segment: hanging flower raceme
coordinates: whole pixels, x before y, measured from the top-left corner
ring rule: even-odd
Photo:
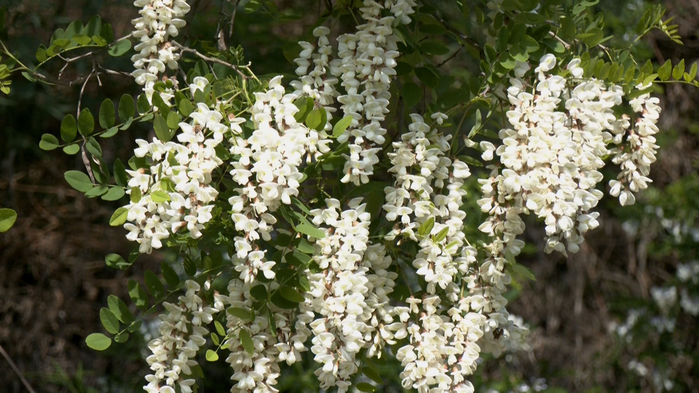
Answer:
[[[344,93],[337,98],[343,116],[352,116],[354,120],[348,130],[337,139],[341,142],[349,141],[349,156],[345,164],[342,182],[367,183],[373,172],[374,165],[379,162],[378,153],[385,140],[384,136],[386,131],[382,124],[388,112],[390,82],[396,74],[397,39],[393,31],[394,25],[400,23],[408,23],[416,3],[412,0],[393,0],[382,2],[371,0],[365,0],[360,10],[362,18],[367,22],[357,26],[357,33],[341,35],[338,39],[338,59],[331,64],[331,72],[339,78]]]
[[[143,389],[149,393],[192,393],[194,382],[192,369],[197,365],[195,358],[200,347],[205,346],[208,330],[205,326],[212,322],[214,315],[221,310],[223,305],[219,296],[215,296],[214,305],[205,305],[200,296],[201,286],[193,280],[186,280],[185,285],[186,293],[179,297],[177,303],[162,302],[166,312],[159,316],[159,330],[160,336],[150,341],[148,347],[152,354],[145,358],[154,374],[146,375],[147,384]]]
[[[319,138],[319,134],[296,120],[294,116],[298,110],[293,101],[299,97],[294,94],[286,94],[281,82],[281,75],[270,80],[268,91],[255,93],[255,102],[251,109],[251,118],[254,129],[246,140],[242,135],[243,131],[240,125],[243,119],[234,120],[235,127],[233,135],[230,140],[230,152],[234,155],[233,168],[230,172],[233,179],[240,187],[236,189],[236,194],[229,199],[236,230],[244,234],[235,238],[236,255],[240,260],[236,267],[245,282],[252,282],[260,269],[267,278],[274,278],[273,268],[274,262],[265,260],[264,252],[257,248],[256,241],[260,239],[269,241],[276,219],[271,213],[275,211],[283,204],[290,205],[292,197],[298,195],[300,182],[303,176],[300,169],[304,159],[315,152],[322,153],[327,152],[329,140]]]
[[[123,226],[129,231],[126,237],[130,240],[139,243],[139,252],[150,253],[153,248],[161,248],[163,240],[174,234],[185,233],[192,238],[199,238],[206,223],[211,220],[214,203],[219,191],[211,185],[213,172],[222,162],[217,156],[215,149],[222,141],[230,128],[222,123],[223,116],[217,109],[208,107],[205,103],[199,103],[196,110],[189,115],[190,121],[179,123],[180,132],[176,137],[178,142],[171,141],[163,142],[156,138],[150,142],[140,139],[135,140],[138,146],[134,151],[134,155],[145,160],[146,167],[126,171],[130,177],[128,181],[130,199],[130,203],[125,206],[128,210],[127,221]],[[204,77],[197,80],[200,85],[208,83]]]
[[[227,308],[233,311],[226,314],[227,328],[229,354],[226,360],[231,366],[233,372],[231,379],[235,382],[231,389],[232,393],[240,393],[253,391],[263,393],[279,391],[275,388],[280,372],[279,362],[285,362],[290,365],[301,359],[301,352],[306,350],[305,344],[311,333],[307,326],[312,319],[312,313],[295,310],[284,310],[270,304],[268,313],[255,313],[254,306],[255,299],[251,294],[251,289],[255,287],[271,293],[279,288],[279,284],[273,281],[267,284],[260,283],[248,284],[234,277],[228,284],[229,295],[224,300]],[[272,318],[274,325],[270,325]]]
[[[174,70],[178,68],[177,62],[180,57],[179,50],[171,44],[170,38],[177,36],[179,32],[186,24],[184,17],[191,8],[185,0],[134,0],[134,6],[140,8],[139,12],[140,16],[132,21],[134,27],[133,36],[140,41],[133,49],[138,52],[131,57],[135,70],[133,74],[137,83],[143,86],[149,100],[154,92],[153,86],[158,80],[158,75],[164,73],[167,69]],[[164,101],[168,102],[169,96],[163,97]]]

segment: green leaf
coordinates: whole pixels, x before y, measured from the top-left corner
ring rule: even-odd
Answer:
[[[167,192],[160,190],[156,190],[158,191],[154,191],[150,194],[153,201],[157,203],[161,203],[167,201],[171,199],[169,194]]]
[[[119,331],[119,322],[117,318],[109,308],[102,307],[99,314],[101,322],[103,326],[109,333],[113,334],[117,334]]]
[[[298,110],[294,116],[297,121],[304,123],[309,113],[314,105],[314,100],[308,97],[303,97],[295,100],[294,103],[297,106]]]
[[[99,113],[99,123],[101,127],[105,129],[109,128],[113,126],[115,122],[115,110],[113,101],[108,98],[101,102]]]
[[[170,111],[167,116],[166,123],[168,127],[169,128],[173,130],[177,129],[181,120],[181,116],[176,112],[174,111]]]
[[[215,351],[211,349],[207,349],[205,355],[206,360],[209,362],[215,362],[219,360],[219,355]]]
[[[164,278],[169,288],[175,288],[179,284],[180,280],[178,274],[165,262],[161,262],[161,271]]]
[[[295,303],[299,303],[304,301],[304,296],[295,289],[289,286],[281,286],[278,290],[281,296],[290,301]]]
[[[63,148],[63,152],[69,155],[72,155],[77,154],[80,150],[80,146],[77,144],[71,144],[64,147]]]
[[[133,320],[133,316],[128,309],[127,305],[121,300],[118,296],[110,294],[107,300],[109,309],[120,322],[127,324]]]
[[[128,186],[128,176],[126,172],[125,167],[122,161],[118,157],[113,164],[113,171],[115,180],[117,185],[124,187]]]
[[[411,108],[415,106],[422,98],[423,94],[423,90],[416,84],[411,82],[406,82],[402,87],[401,91],[402,95],[406,108]]]
[[[215,346],[219,346],[220,342],[219,335],[218,335],[213,332],[210,333],[210,337],[212,341]]]
[[[144,114],[147,112],[151,111],[152,107],[151,104],[145,94],[140,94],[137,99],[136,104],[139,113]]]
[[[255,286],[250,289],[250,295],[254,297],[257,301],[258,300],[262,301],[267,300],[267,291],[264,285],[260,284]]]
[[[254,314],[252,311],[237,307],[230,307],[225,311],[231,315],[240,318],[241,320],[248,321],[252,321],[254,318]]]
[[[333,127],[332,134],[333,137],[336,138],[343,134],[350,125],[351,125],[353,118],[353,117],[348,115],[337,121]]]
[[[101,333],[92,333],[86,337],[85,342],[88,347],[94,350],[99,351],[103,351],[107,349],[111,346],[112,340],[108,337]]]
[[[657,72],[658,78],[662,81],[668,81],[671,75],[672,67],[671,60],[668,59],[663,65],[658,68]]]
[[[673,79],[677,80],[681,79],[684,73],[685,69],[685,63],[683,58],[680,62],[675,65],[672,71],[672,75]]]
[[[383,383],[382,379],[378,373],[374,368],[370,367],[365,367],[361,370],[366,376],[374,381],[379,384]]]
[[[286,299],[277,291],[270,297],[271,302],[275,305],[280,308],[287,309],[294,309],[298,307],[298,303],[290,301]]]
[[[89,137],[86,144],[85,145],[87,150],[91,155],[95,157],[100,158],[102,157],[102,150],[100,145],[98,141],[93,137]]]
[[[131,42],[128,38],[124,38],[112,44],[107,51],[109,55],[116,57],[123,55],[131,49]]]
[[[59,141],[58,141],[57,137],[53,135],[48,133],[44,133],[41,138],[39,145],[40,149],[47,151],[50,151],[55,149],[58,148]]]
[[[61,120],[61,126],[60,131],[61,139],[65,142],[70,142],[74,140],[77,135],[77,122],[75,118],[72,114],[68,114]]]
[[[364,382],[361,382],[356,385],[356,387],[357,389],[363,392],[374,392],[376,389],[376,387],[368,383]]]
[[[72,170],[65,172],[64,177],[66,181],[70,186],[79,191],[84,193],[93,188],[93,184],[88,175],[80,171],[75,170]]]
[[[113,213],[109,221],[109,225],[112,226],[119,226],[123,225],[126,221],[128,213],[128,209],[124,207],[120,207]]]
[[[107,187],[103,185],[96,185],[93,187],[85,193],[85,196],[89,198],[95,198],[104,194],[108,191]]]
[[[449,228],[447,227],[445,227],[432,237],[432,240],[436,243],[437,243],[445,239],[447,235]]]
[[[119,128],[115,126],[116,127],[111,127],[106,130],[98,135],[101,137],[107,139],[105,138],[110,138],[117,134],[119,130]]]
[[[430,87],[435,88],[439,82],[439,78],[434,72],[429,69],[425,67],[417,67],[414,71],[418,78],[426,85]]]
[[[305,254],[312,255],[315,251],[315,247],[309,242],[304,238],[301,238],[298,243],[296,247],[297,250]]]
[[[327,121],[327,115],[324,108],[317,108],[312,110],[311,110],[306,119],[306,124],[310,129],[314,129],[319,131],[323,129]]]
[[[254,354],[254,350],[255,350],[253,341],[252,340],[249,333],[246,329],[241,329],[239,333],[239,338],[243,347],[250,355]]]
[[[123,257],[115,253],[111,253],[105,256],[105,264],[109,267],[121,270],[125,270],[129,268],[133,263],[126,261]]]
[[[313,237],[317,239],[321,239],[325,237],[325,232],[304,219],[301,223],[295,226],[295,229],[299,232],[308,236]]]
[[[692,81],[696,78],[697,72],[698,63],[696,62],[694,62],[690,68],[690,71],[684,75],[685,82],[686,81]]]
[[[153,121],[153,125],[155,133],[159,140],[163,142],[167,142],[171,140],[174,134],[168,127],[167,121],[160,114],[156,114]]]
[[[118,334],[114,337],[114,341],[121,344],[127,341],[128,341],[129,335],[130,334],[126,331],[122,331],[122,332]]]
[[[91,134],[94,130],[94,118],[89,108],[84,108],[80,113],[78,119],[78,130],[82,135],[87,136]]]
[[[128,119],[133,117],[135,113],[135,104],[134,100],[132,96],[128,94],[123,94],[120,98],[118,106],[118,114],[121,121],[125,121]]]
[[[144,275],[145,283],[153,298],[157,299],[162,297],[165,293],[165,289],[162,283],[156,275],[150,270],[146,270]]]
[[[146,306],[147,302],[147,295],[143,288],[137,281],[133,280],[129,280],[127,287],[128,287],[128,292],[130,297],[136,306],[142,308]]]
[[[422,223],[418,229],[418,235],[422,236],[423,237],[429,235],[431,231],[434,226],[435,218],[430,216],[427,220]]]
[[[5,208],[0,208],[0,233],[6,232],[13,226],[16,221],[17,217],[17,213],[13,209]]]
[[[121,199],[125,194],[125,192],[123,187],[115,186],[111,186],[113,187],[109,187],[108,191],[101,197],[103,200],[110,201],[115,201]]]
[[[214,324],[216,331],[219,335],[223,337],[226,336],[226,331],[223,326],[218,320],[214,320]]]

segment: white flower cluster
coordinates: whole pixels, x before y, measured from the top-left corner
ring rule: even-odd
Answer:
[[[330,65],[333,49],[328,38],[330,31],[326,26],[318,26],[313,31],[313,36],[317,38],[317,46],[305,41],[298,42],[302,50],[294,61],[297,66],[295,72],[299,76],[299,80],[295,80],[291,82],[291,86],[295,89],[294,93],[300,96],[306,95],[312,98],[325,108],[327,115],[326,129],[330,129],[330,121],[336,109],[333,105],[337,97],[338,93],[335,87],[338,81],[337,78],[330,74]]]
[[[133,61],[135,70],[133,74],[137,83],[144,86],[144,90],[149,98],[153,95],[153,86],[158,79],[158,75],[165,72],[167,68],[174,70],[178,67],[177,62],[180,57],[180,52],[168,41],[172,37],[176,37],[180,29],[185,26],[184,16],[189,12],[190,7],[185,0],[134,0],[134,6],[140,8],[139,12],[140,16],[132,21],[134,28],[133,36],[140,41],[133,49],[139,53],[134,54],[131,59]]]
[[[480,355],[481,349],[477,343],[483,335],[482,327],[485,322],[484,314],[470,311],[469,301],[464,298],[460,300],[452,307],[442,306],[442,300],[439,296],[429,295],[421,299],[413,297],[407,299],[408,307],[396,307],[395,312],[406,325],[406,330],[409,336],[409,343],[397,350],[396,357],[401,363],[404,369],[401,374],[402,386],[406,389],[415,389],[420,393],[445,393],[449,392],[472,393],[475,387],[464,377],[473,373],[477,366],[476,362]]]
[[[240,187],[236,189],[237,195],[232,196],[229,200],[236,229],[245,235],[234,238],[237,257],[242,260],[236,268],[245,282],[252,282],[260,269],[268,280],[274,277],[272,269],[274,262],[265,260],[263,251],[253,248],[258,239],[270,240],[270,234],[277,219],[270,213],[277,210],[281,204],[291,204],[291,196],[297,196],[302,174],[299,169],[305,159],[310,160],[314,155],[327,152],[329,140],[323,138],[315,131],[296,121],[294,116],[298,110],[293,101],[299,97],[294,94],[285,94],[285,90],[281,83],[281,76],[277,76],[269,82],[269,91],[255,93],[255,102],[251,109],[251,119],[254,124],[254,130],[248,139],[243,139],[240,124],[245,120],[241,118],[233,120],[234,126],[230,152],[235,156],[230,173],[233,179]]]
[[[453,161],[445,155],[450,149],[449,136],[445,136],[429,126],[419,114],[410,114],[412,120],[407,133],[402,134],[401,141],[393,143],[394,152],[388,154],[392,166],[388,171],[395,176],[394,186],[385,187],[386,203],[383,207],[386,212],[386,219],[390,221],[401,221],[386,235],[386,239],[393,239],[401,234],[418,243],[420,248],[413,262],[418,274],[424,277],[427,283],[426,292],[434,295],[437,286],[443,289],[454,284],[458,272],[467,273],[469,264],[475,262],[476,251],[472,246],[464,247],[465,236],[462,230],[466,213],[460,209],[465,192],[462,181],[470,175],[469,166],[458,160]],[[432,116],[440,125],[446,116],[437,112]]]
[[[512,109],[506,113],[512,128],[502,129],[499,134],[503,144],[496,151],[504,167],[496,179],[499,203],[506,201],[525,214],[531,212],[543,219],[546,225],[546,252],[556,250],[563,253],[567,250],[574,252],[578,250],[585,232],[598,226],[598,213],[589,211],[597,205],[604,193],[594,188],[603,177],[599,170],[605,165],[601,157],[609,153],[605,145],[611,138],[611,132],[621,127],[612,108],[622,103],[622,89],[617,86],[606,87],[603,82],[593,79],[577,81],[567,80],[563,76],[549,74],[556,64],[555,56],[549,54],[542,57],[539,66],[534,70],[537,74],[536,83],[531,92],[527,90],[526,80],[512,77],[510,87],[507,92]],[[567,66],[573,75],[580,75],[582,71],[577,58]],[[484,211],[491,210],[487,202],[482,207]]]
[[[310,323],[313,334],[311,351],[315,354],[314,360],[323,365],[315,371],[322,388],[336,387],[340,393],[347,392],[351,385],[351,378],[358,370],[356,356],[362,348],[366,347],[371,327],[369,321],[373,314],[366,301],[369,292],[368,267],[363,264],[363,257],[369,243],[369,232],[370,216],[360,198],[354,198],[348,204],[349,210],[341,210],[340,201],[335,199],[326,199],[327,209],[315,209],[311,211],[312,220],[315,225],[329,228],[326,236],[316,241],[317,254],[313,258],[320,268],[320,272],[310,274],[309,279],[311,287],[306,296],[310,309],[320,316]]]
[[[634,193],[646,189],[651,180],[647,177],[650,171],[650,165],[656,161],[656,152],[658,148],[654,135],[658,132],[657,123],[660,114],[659,99],[655,97],[651,97],[649,93],[645,93],[629,101],[632,108],[638,115],[632,128],[628,128],[628,124],[614,135],[614,143],[618,145],[610,151],[613,155],[612,162],[619,165],[621,170],[616,180],[610,180],[610,195],[618,197],[621,205],[632,205],[635,201]],[[649,86],[637,86],[641,90]]]
[[[140,139],[135,140],[138,146],[134,151],[135,157],[146,158],[148,167],[135,170],[126,170],[130,177],[128,183],[131,202],[125,206],[128,210],[127,221],[123,226],[128,230],[127,239],[138,242],[140,253],[150,253],[153,248],[161,248],[163,239],[184,230],[193,238],[200,237],[205,224],[212,219],[213,204],[219,192],[211,185],[212,172],[223,162],[217,157],[215,147],[222,142],[229,128],[221,122],[223,115],[216,109],[209,108],[205,103],[199,103],[196,110],[189,115],[191,121],[178,123],[181,131],[177,136],[179,143],[174,141],[162,142],[155,137],[151,142]],[[201,85],[207,81],[204,77],[196,81]]]
[[[345,93],[337,98],[344,116],[352,116],[354,120],[347,131],[337,139],[341,142],[349,141],[349,157],[345,165],[342,182],[367,183],[373,172],[374,165],[380,161],[377,154],[385,140],[386,129],[381,124],[388,112],[391,79],[396,75],[397,39],[393,31],[393,25],[397,23],[409,23],[415,4],[415,0],[388,0],[381,2],[365,0],[360,10],[362,18],[367,22],[358,26],[356,33],[341,35],[338,39],[338,59],[332,63],[331,72],[339,78]],[[382,16],[383,11],[391,12],[389,16]]]
[[[205,336],[209,333],[205,325],[212,322],[214,314],[221,310],[222,304],[219,299],[215,299],[215,304],[211,306],[205,305],[198,294],[201,288],[199,284],[189,279],[185,283],[186,293],[179,297],[177,304],[163,302],[166,312],[160,315],[160,337],[151,340],[148,344],[151,354],[146,359],[153,373],[146,376],[147,385],[143,389],[149,393],[191,393],[195,380],[191,377],[193,367],[198,366],[195,357],[198,351],[206,342]]]
[[[280,373],[279,362],[284,361],[290,365],[301,359],[301,352],[306,350],[304,343],[311,334],[307,326],[312,319],[312,312],[295,312],[279,309],[270,304],[270,317],[263,313],[255,313],[252,319],[244,318],[235,313],[227,313],[227,331],[230,353],[226,360],[234,371],[230,379],[236,382],[231,389],[232,393],[254,392],[263,393],[278,392],[275,386]],[[253,286],[235,278],[228,283],[229,296],[225,300],[226,306],[244,312],[252,312],[254,300],[249,292]],[[255,350],[249,353],[242,343],[242,334],[247,334]],[[268,292],[278,289],[278,283],[262,284],[256,281],[254,285],[262,285]],[[270,327],[270,318],[274,318],[274,328]]]

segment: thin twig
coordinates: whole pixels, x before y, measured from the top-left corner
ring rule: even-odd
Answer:
[[[7,361],[10,366],[20,379],[22,383],[25,387],[30,393],[36,393],[36,392],[29,383],[7,353],[0,344],[0,352]]]
[[[199,57],[204,60],[215,63],[221,64],[230,68],[234,70],[244,79],[249,79],[250,77],[244,73],[235,65],[229,63],[220,59],[207,56],[203,54],[195,49],[184,46],[180,44],[175,41],[171,41],[172,44],[184,52],[191,53]]]

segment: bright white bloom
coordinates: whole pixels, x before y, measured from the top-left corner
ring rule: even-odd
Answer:
[[[274,278],[273,266],[274,262],[265,260],[263,251],[257,249],[256,243],[257,239],[269,240],[276,218],[270,213],[275,211],[283,204],[291,204],[291,198],[298,195],[302,175],[300,168],[305,159],[309,159],[313,152],[325,153],[329,149],[326,144],[330,141],[318,141],[318,134],[295,120],[294,116],[298,110],[293,102],[298,97],[294,94],[286,94],[281,82],[281,75],[270,80],[268,91],[255,93],[255,102],[251,109],[251,119],[255,128],[249,138],[243,140],[241,124],[245,119],[234,119],[234,131],[230,140],[231,146],[230,151],[234,156],[230,173],[234,180],[240,187],[236,189],[236,194],[229,199],[236,230],[244,234],[235,238],[236,257],[242,261],[235,267],[240,273],[241,279],[248,283],[253,282],[259,270],[269,279]]]
[[[140,8],[139,12],[140,16],[132,21],[134,28],[133,36],[140,41],[134,48],[137,53],[132,56],[135,70],[133,74],[137,83],[143,86],[149,100],[153,93],[153,86],[158,80],[158,75],[164,73],[167,69],[176,70],[180,54],[176,47],[169,42],[170,38],[177,36],[179,32],[186,24],[184,17],[189,11],[190,7],[185,0],[134,0],[134,6]]]
[[[205,305],[199,294],[201,287],[195,281],[189,280],[185,282],[186,293],[180,296],[177,303],[162,302],[166,312],[160,315],[160,337],[153,339],[147,344],[151,354],[146,359],[153,373],[146,376],[147,385],[143,389],[149,393],[167,393],[174,392],[177,387],[181,393],[191,393],[194,379],[188,378],[183,380],[183,376],[193,374],[191,369],[198,365],[194,359],[200,347],[204,346],[209,331],[205,326],[212,322],[214,315],[220,311],[220,297],[215,295],[215,305]]]
[[[378,153],[385,140],[384,136],[386,131],[382,124],[387,114],[390,97],[389,89],[392,78],[396,75],[397,39],[393,31],[393,26],[400,23],[409,23],[416,4],[414,0],[390,0],[382,2],[371,0],[365,0],[360,10],[361,15],[365,22],[357,27],[357,32],[350,34],[344,34],[338,37],[338,58],[331,63],[331,73],[340,79],[340,83],[345,92],[336,99],[341,105],[342,116],[352,116],[354,120],[346,132],[338,138],[339,142],[349,141],[350,154],[345,164],[342,182],[351,182],[355,184],[367,183],[373,172],[374,165],[379,162]]]
[[[140,253],[150,253],[153,248],[157,249],[162,247],[162,241],[174,233],[186,233],[193,238],[199,238],[206,223],[212,219],[212,211],[218,192],[212,185],[212,172],[223,162],[217,157],[215,148],[223,139],[228,127],[221,123],[223,116],[217,109],[210,108],[205,104],[199,103],[196,110],[191,113],[189,122],[181,122],[179,126],[181,131],[177,136],[179,143],[174,141],[162,142],[156,138],[149,142],[142,140],[136,140],[138,146],[134,152],[136,157],[146,158],[147,167],[126,171],[130,176],[127,193],[131,198],[130,203],[125,206],[128,210],[127,221],[123,226],[128,230],[127,239],[138,242]]]

